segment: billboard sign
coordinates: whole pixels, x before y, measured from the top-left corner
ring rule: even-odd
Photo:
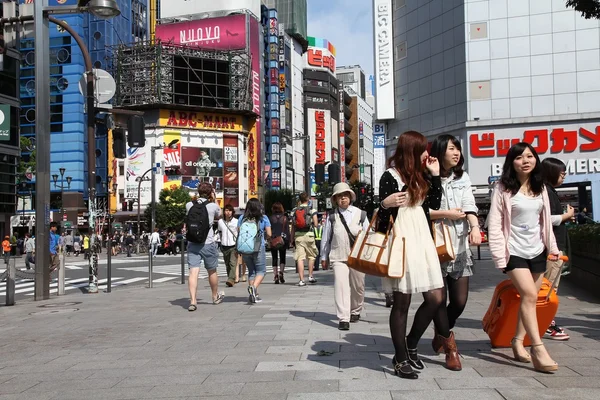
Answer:
[[[135,148],[128,147],[126,152],[125,169],[126,173],[125,180],[125,199],[130,199],[134,200],[138,199],[138,183],[137,178],[142,176],[150,167],[150,146]],[[141,205],[145,205],[151,203],[151,185],[150,181],[145,180],[141,181],[140,190],[140,197],[139,201]]]
[[[179,17],[187,17],[199,14],[227,11],[238,11],[244,9],[251,11],[255,18],[260,18],[261,4],[261,0],[230,0],[208,1],[171,0],[156,0],[160,2],[160,16],[162,19]]]
[[[552,124],[544,124],[536,126],[501,128],[483,131],[470,130],[467,135],[468,146],[467,163],[468,172],[474,185],[487,185],[489,177],[501,175],[502,169],[506,154],[513,144],[523,141],[531,144],[536,150],[541,160],[548,157],[558,158],[566,164],[567,182],[578,182],[577,176],[585,175],[589,181],[589,175],[600,175],[600,121],[581,124],[577,123],[569,124],[562,123]]]
[[[374,123],[374,130],[373,137],[374,153],[373,182],[377,183],[384,172],[385,172],[386,166],[385,140],[386,136],[386,128],[385,124],[381,123]],[[375,184],[374,189],[375,195],[379,195],[379,185]]]
[[[315,148],[315,154],[314,163],[319,164],[323,164],[327,161],[331,161],[331,153],[328,149],[332,149],[331,124],[332,123],[330,110],[308,109],[307,115],[308,121],[308,134],[310,138],[310,145]],[[311,164],[313,164],[313,157],[311,157]]]
[[[10,105],[0,104],[0,141],[10,141],[10,130],[11,120],[10,109]]]
[[[324,39],[308,37],[309,46],[307,51],[303,56],[307,68],[317,70],[325,71],[335,75],[336,69],[336,49],[331,43]]]
[[[392,0],[374,0],[373,4],[374,28],[375,77],[375,85],[376,117],[378,120],[395,119],[394,75],[392,8]]]
[[[175,44],[214,50],[235,50],[246,49],[246,15],[241,14],[223,17],[200,19],[189,21],[166,24],[161,24],[156,26],[156,38],[166,42],[171,41]]]

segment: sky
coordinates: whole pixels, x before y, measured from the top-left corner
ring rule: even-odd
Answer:
[[[367,85],[369,75],[373,75],[373,33],[372,0],[307,0],[308,14],[308,35],[315,37],[326,39],[333,44],[336,49],[336,65],[360,65],[363,69],[367,78]]]

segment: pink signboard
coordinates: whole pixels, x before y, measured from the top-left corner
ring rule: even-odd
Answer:
[[[172,40],[174,44],[186,45],[204,49],[221,50],[237,50],[246,48],[246,15],[232,15],[234,16],[221,17],[166,24],[157,25],[156,30],[156,37],[164,42]]]

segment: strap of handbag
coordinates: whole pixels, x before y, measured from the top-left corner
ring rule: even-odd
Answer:
[[[337,210],[338,216],[342,223],[348,235],[349,240],[351,249],[354,246],[356,239],[357,238],[353,235],[351,233],[344,218],[338,208]],[[365,212],[361,210],[361,226],[364,221],[364,217],[367,216]]]

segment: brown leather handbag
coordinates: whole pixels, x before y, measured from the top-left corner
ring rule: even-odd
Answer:
[[[355,242],[347,262],[349,267],[366,274],[375,276],[397,278],[403,278],[405,270],[405,237],[400,237],[398,229],[391,216],[386,234],[378,232],[373,228],[377,219],[377,211],[372,219],[368,228],[366,231],[361,231]]]
[[[455,260],[456,256],[453,246],[450,234],[449,227],[443,222],[436,223],[432,221],[432,228],[434,244],[435,244],[438,256],[440,263],[448,262]]]

